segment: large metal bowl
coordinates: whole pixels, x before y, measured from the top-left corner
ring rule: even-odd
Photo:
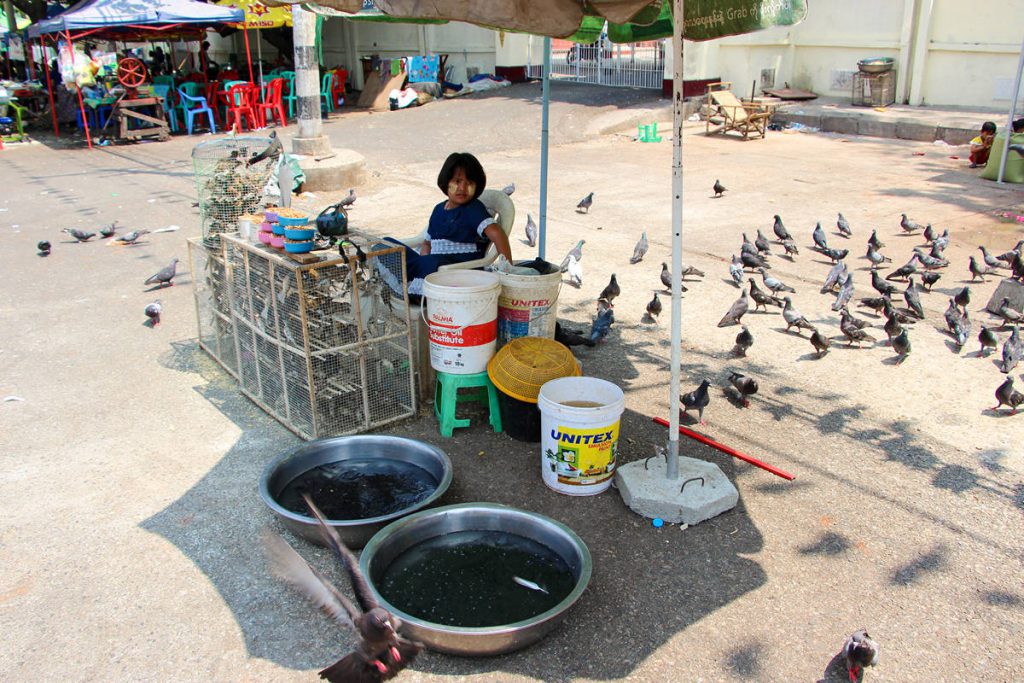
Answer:
[[[362,548],[376,532],[394,520],[433,504],[446,492],[453,478],[452,465],[446,454],[438,448],[417,440],[387,435],[359,435],[328,438],[308,442],[284,454],[267,465],[261,477],[259,487],[261,497],[274,514],[294,533],[315,544],[324,545],[314,518],[289,511],[278,502],[282,490],[299,475],[318,466],[354,458],[382,458],[414,464],[429,472],[437,482],[437,487],[430,496],[406,509],[378,517],[354,520],[329,520],[329,524],[336,529],[344,542],[352,549]]]
[[[891,70],[894,66],[894,59],[886,57],[884,58],[871,58],[858,61],[858,67],[861,72],[865,73],[874,74],[883,73]]]
[[[490,656],[518,650],[539,640],[563,620],[568,609],[579,599],[589,583],[592,570],[592,559],[586,544],[568,527],[545,516],[497,504],[481,503],[467,503],[436,508],[419,512],[394,522],[375,535],[363,550],[360,560],[362,572],[382,605],[403,621],[402,634],[422,643],[432,650],[463,656]],[[561,556],[573,572],[576,583],[566,598],[549,610],[524,621],[489,627],[461,627],[437,624],[410,615],[390,604],[380,596],[377,586],[386,570],[396,558],[411,547],[428,539],[461,531],[497,531],[515,534],[543,544]]]

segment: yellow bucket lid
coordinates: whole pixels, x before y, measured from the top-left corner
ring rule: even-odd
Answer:
[[[502,347],[487,365],[488,376],[497,388],[507,395],[525,402],[536,403],[541,387],[549,380],[565,377],[581,375],[581,368],[569,348],[552,339],[537,337],[521,337],[512,340]]]

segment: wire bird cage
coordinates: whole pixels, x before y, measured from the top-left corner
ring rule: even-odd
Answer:
[[[353,254],[350,258],[338,257],[304,265],[273,251],[227,234],[223,238],[229,282],[241,391],[299,436],[309,439],[363,432],[416,414],[410,320],[406,307],[392,305],[394,295],[382,276],[382,268],[394,275],[405,292],[406,275],[402,248],[372,246],[361,238],[350,236],[349,241],[357,240],[366,255],[364,263]]]
[[[204,350],[230,374],[237,379],[238,375],[238,364],[234,336],[234,324],[231,317],[230,295],[222,247],[207,247],[200,238],[188,239],[190,262],[198,325],[199,345]]]
[[[238,218],[242,215],[256,211],[261,204],[264,188],[270,177],[276,160],[267,158],[248,166],[247,162],[253,155],[265,150],[271,142],[271,138],[258,136],[241,136],[205,142],[196,145],[192,152],[193,168],[202,223],[203,240],[207,246],[219,246],[221,235],[237,231]]]
[[[884,107],[895,103],[896,97],[895,93],[896,73],[892,70],[880,73],[872,73],[854,72],[852,80],[852,99],[851,103],[853,106]]]

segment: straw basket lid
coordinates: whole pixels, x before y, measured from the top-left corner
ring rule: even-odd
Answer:
[[[549,380],[565,377],[581,375],[581,369],[571,351],[564,345],[551,339],[538,337],[523,337],[514,339],[500,349],[490,361],[487,369],[489,377],[496,387],[506,395],[524,402],[536,403],[541,387]]]

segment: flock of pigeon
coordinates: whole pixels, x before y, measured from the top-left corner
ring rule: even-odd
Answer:
[[[177,227],[165,228],[152,231],[146,230],[136,230],[121,234],[117,233],[117,221],[99,228],[98,233],[101,240],[113,238],[112,243],[122,245],[131,245],[140,244],[139,240],[145,235],[177,230]],[[145,280],[144,284],[160,287],[171,286],[177,270],[178,258],[174,258],[169,264]],[[162,312],[162,302],[158,299],[145,306],[144,313],[150,326],[154,327],[160,324]],[[67,233],[78,243],[87,243],[97,236],[97,232],[90,232],[72,228],[66,228],[61,231]],[[52,250],[52,244],[45,239],[37,243],[37,251],[39,255],[44,257],[49,256]]]

